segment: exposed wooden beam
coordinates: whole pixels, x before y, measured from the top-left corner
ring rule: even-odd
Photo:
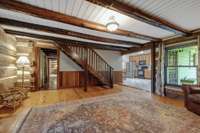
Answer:
[[[131,6],[119,1],[115,0],[86,0],[95,4],[97,4],[109,9],[116,11],[133,18],[138,20],[149,24],[156,27],[172,32],[177,33],[185,34],[189,34],[190,32],[185,29],[182,28],[165,20],[160,18],[156,16],[151,15],[144,11],[132,5]]]
[[[55,42],[59,42],[66,43],[66,45],[73,45],[89,47],[99,49],[112,50],[121,51],[125,51],[129,49],[125,47],[113,46],[109,45],[99,44],[88,42],[77,41],[75,40],[66,39],[55,37],[44,35],[42,35],[31,33],[22,32],[14,30],[6,29],[3,30],[6,32],[6,33],[16,35],[30,37],[40,39],[50,40]]]
[[[196,29],[194,33],[193,31],[190,35],[186,36],[182,36],[169,39],[161,41],[166,45],[175,44],[175,43],[179,43],[183,42],[198,39],[196,38],[200,35],[200,31],[196,32]],[[133,52],[137,52],[143,50],[151,49],[151,45],[155,42],[150,42],[148,43],[147,43],[140,47],[139,48],[133,47],[126,51],[122,52],[122,54],[128,54]]]
[[[186,41],[188,41],[192,40],[197,39],[197,35],[199,34],[196,33],[194,34],[193,34],[189,36],[183,36],[170,39],[166,40],[163,41],[164,44],[167,45],[178,43]],[[125,51],[122,52],[123,55],[136,52],[140,52],[139,51],[151,49],[151,45],[155,42],[150,42],[148,43],[147,43],[143,45],[142,46],[137,48],[135,47],[131,47],[129,50]]]
[[[200,34],[200,29],[195,29],[197,30],[193,30],[191,34],[187,36],[181,36],[169,39],[164,40],[163,43],[166,45],[177,43],[184,42],[184,41],[188,41],[192,40],[197,39],[197,38]]]
[[[114,32],[108,32],[106,26],[96,23],[81,19],[77,18],[78,17],[68,16],[68,15],[57,12],[42,8],[34,6],[21,2],[13,0],[0,0],[0,6],[1,8],[5,8],[11,10],[18,11],[34,16],[50,20],[56,21],[81,27],[99,31],[105,32],[113,34],[122,35],[124,36],[137,38],[151,41],[154,40],[160,40],[157,38],[132,32],[120,29]]]
[[[108,38],[95,36],[93,35],[85,34],[77,32],[66,30],[58,28],[51,27],[35,24],[28,23],[14,20],[3,18],[0,17],[0,24],[8,25],[10,26],[14,26],[18,27],[31,29],[36,30],[37,30],[50,33],[55,33],[57,34],[71,36],[80,38],[87,39],[95,41],[105,42],[107,43],[122,44],[126,45],[141,46],[141,44],[133,42],[128,41],[124,41],[116,39],[112,39]]]
[[[196,39],[199,33],[192,33],[191,35],[187,36],[176,37],[171,39],[164,40],[163,43],[166,45],[168,45],[182,42]]]
[[[149,50],[153,47],[151,46],[156,42],[150,42],[148,43],[147,43],[143,45],[140,47],[132,47],[128,49],[130,50],[124,51],[122,52],[122,56],[123,55],[127,54],[141,51],[146,50],[150,49]],[[156,47],[156,44],[155,45]]]

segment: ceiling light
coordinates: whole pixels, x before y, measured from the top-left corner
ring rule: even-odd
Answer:
[[[144,51],[140,51],[140,54],[144,54]]]
[[[119,25],[115,20],[113,15],[112,17],[110,17],[109,21],[106,26],[108,31],[111,31],[112,32],[117,30],[119,26]]]

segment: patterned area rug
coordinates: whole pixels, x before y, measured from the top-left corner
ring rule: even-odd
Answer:
[[[150,98],[149,93],[143,91],[137,90],[126,89],[121,92],[116,94],[86,99],[68,103],[62,103],[54,105],[43,107],[37,108],[33,108],[27,116],[19,129],[19,133],[134,133],[196,133],[200,133],[200,117],[190,112],[183,108],[179,108],[161,103]]]

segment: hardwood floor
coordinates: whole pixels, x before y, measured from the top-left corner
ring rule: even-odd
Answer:
[[[0,132],[7,133],[11,132],[17,125],[19,122],[18,123],[19,118],[24,116],[27,110],[31,108],[31,107],[35,107],[53,104],[61,102],[65,102],[79,99],[93,97],[111,94],[120,92],[124,89],[135,89],[133,88],[127,87],[119,85],[115,85],[113,89],[107,89],[100,87],[92,87],[88,88],[88,92],[84,92],[82,88],[73,88],[69,89],[55,90],[39,91],[30,93],[30,94],[29,98],[24,101],[22,106],[19,108],[14,112],[13,111],[8,109],[4,109],[0,110]],[[161,97],[147,93],[149,95],[155,100],[160,101],[166,104],[174,105],[174,106],[182,108],[183,106],[183,101],[179,99],[179,100],[167,98],[168,97]]]

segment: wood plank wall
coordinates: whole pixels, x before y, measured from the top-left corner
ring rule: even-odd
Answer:
[[[58,88],[60,89],[65,88],[82,87],[84,86],[84,71],[60,71],[59,74],[59,84]],[[94,78],[94,77],[90,75],[89,77],[88,84],[90,86],[94,86],[100,83]]]
[[[60,89],[67,88],[80,87],[84,87],[84,71],[60,71],[59,74],[59,84],[58,88]],[[115,71],[113,72],[114,82],[115,84],[120,83],[122,83],[122,71]],[[89,77],[88,75],[89,79],[88,82],[88,86],[94,86],[99,85],[99,81],[98,83],[97,79],[90,75]]]
[[[115,84],[121,84],[122,82],[122,78],[123,80],[122,75],[123,74],[122,71],[114,71],[113,74],[113,79],[114,77],[113,82]]]
[[[15,83],[17,79],[16,74],[17,74],[16,61],[16,39],[12,36],[5,33],[1,27],[0,28],[0,62],[0,91],[2,91],[12,87],[14,87]]]

